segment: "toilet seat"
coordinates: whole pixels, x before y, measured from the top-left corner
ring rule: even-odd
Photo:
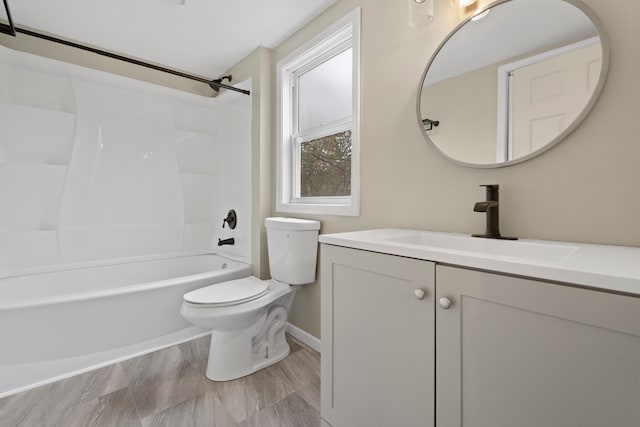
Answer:
[[[202,307],[221,307],[235,305],[255,300],[265,295],[269,292],[269,283],[252,276],[244,278],[225,282],[212,285],[189,292],[184,295],[184,301]]]

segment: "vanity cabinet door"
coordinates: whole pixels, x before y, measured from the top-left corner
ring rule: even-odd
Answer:
[[[436,271],[437,288],[436,325],[436,401],[437,427],[601,427],[605,426],[636,427],[640,425],[640,298],[631,297],[543,282],[438,265]]]
[[[434,264],[430,262],[322,244],[321,250],[322,332],[321,392],[322,418],[334,427],[353,426],[369,427],[410,426],[430,427],[434,425]]]

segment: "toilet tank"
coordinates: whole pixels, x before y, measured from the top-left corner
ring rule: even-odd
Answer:
[[[267,241],[270,272],[273,279],[292,285],[301,285],[315,282],[318,237],[320,226],[320,221],[291,218],[276,217],[264,219],[267,233]]]

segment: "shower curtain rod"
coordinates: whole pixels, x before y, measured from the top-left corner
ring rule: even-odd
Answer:
[[[230,90],[242,93],[246,95],[250,95],[250,91],[238,88],[221,83],[222,79],[228,77],[229,82],[232,76],[226,76],[222,78],[211,80],[160,66],[106,51],[44,34],[18,27],[14,27],[16,32],[72,47],[87,51],[118,60],[170,74],[208,84],[211,88],[217,92],[221,88]]]
[[[6,10],[10,23],[7,27],[10,31],[1,31],[14,36],[19,33],[72,47],[136,65],[152,69],[158,71],[201,82],[209,85],[213,90],[218,91],[222,88],[242,93],[246,95],[250,95],[250,91],[238,88],[221,83],[223,79],[231,80],[231,75],[225,76],[218,79],[211,80],[160,66],[106,51],[55,37],[30,30],[14,26],[10,16],[7,1],[4,0]]]
[[[8,5],[7,0],[3,0],[7,19],[9,24],[5,24],[0,22],[0,32],[15,36],[15,30],[13,22]]]

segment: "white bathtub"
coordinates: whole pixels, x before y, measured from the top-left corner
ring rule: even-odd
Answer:
[[[252,275],[249,265],[211,254],[75,268],[66,270],[10,277],[0,279],[0,397],[191,339],[206,334],[206,330],[194,326],[183,319],[179,312],[183,294],[191,290],[212,284]]]

